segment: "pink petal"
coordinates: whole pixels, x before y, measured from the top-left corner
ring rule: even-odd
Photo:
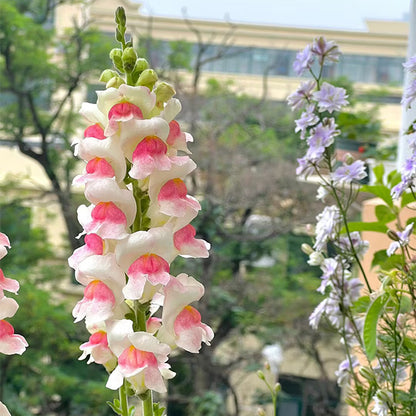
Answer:
[[[151,174],[155,170],[169,170],[171,166],[171,162],[168,156],[166,154],[168,149],[164,141],[155,136],[147,136],[136,147],[132,156],[133,166],[129,174],[134,178],[139,179],[143,179]]]
[[[3,273],[2,269],[0,269],[0,289],[5,290],[6,290],[13,293],[17,293],[19,289],[19,282],[16,280],[8,278],[5,277]]]
[[[83,299],[77,303],[72,312],[76,322],[78,322],[85,318],[87,319],[88,325],[103,321],[112,316],[112,311],[115,304],[115,296],[109,287],[99,280],[94,280],[85,288]]]
[[[83,359],[90,355],[90,359],[88,360],[88,364],[91,362],[95,362],[98,364],[105,364],[114,358],[114,356],[108,346],[107,335],[106,331],[97,331],[90,336],[89,341],[81,345],[80,348],[83,352],[83,353],[79,359]]]
[[[9,318],[14,316],[19,307],[18,303],[14,300],[14,299],[3,296],[0,300],[0,319],[2,319]]]
[[[198,212],[201,208],[199,202],[193,198],[187,195],[187,189],[185,183],[179,178],[168,180],[161,188],[158,196],[158,200],[161,212],[164,214],[177,217],[181,217],[185,215],[186,209],[188,206]]]
[[[107,137],[104,135],[104,131],[100,124],[96,123],[96,124],[90,126],[85,129],[84,133],[84,137],[91,137],[95,138],[99,140],[103,140]]]
[[[167,143],[174,148],[185,152],[190,154],[190,152],[187,146],[187,142],[192,142],[193,140],[191,135],[187,133],[182,132],[178,122],[174,120],[169,123],[170,130],[169,135],[167,139]]]
[[[174,233],[174,244],[181,256],[189,256],[194,257],[207,258],[209,255],[208,251],[211,245],[204,240],[200,239],[195,239],[196,231],[192,225],[188,224],[188,225]]]
[[[125,377],[131,377],[139,371],[148,366],[153,367],[158,367],[158,362],[154,354],[150,352],[138,350],[132,345],[124,350],[118,359],[119,367]]]
[[[209,344],[214,335],[211,328],[201,322],[201,315],[196,309],[188,305],[178,314],[174,324],[174,329],[177,336],[176,344],[180,347],[192,353],[196,353],[200,350],[202,342]]]
[[[129,268],[127,274],[130,277],[134,277],[138,275],[143,275],[153,284],[161,284],[165,285],[169,282],[170,278],[169,269],[169,264],[161,257],[155,254],[150,254],[148,253],[138,258]]]
[[[84,228],[87,233],[95,233],[104,239],[121,239],[127,236],[127,222],[125,214],[112,202],[101,202],[94,207],[91,212],[91,220],[87,223],[83,224]],[[81,212],[80,207],[79,210],[79,215],[83,217],[86,213],[84,208]]]
[[[114,105],[110,110],[108,114],[109,123],[104,133],[108,136],[114,135],[117,131],[119,127],[119,122],[125,122],[134,119],[143,119],[143,114],[141,110],[138,106],[128,102],[122,102]]]
[[[12,325],[6,321],[0,319],[0,353],[8,355],[17,354],[21,355],[25,351],[28,344],[24,337],[20,335],[14,334],[14,329]]]
[[[0,245],[5,246],[9,248],[11,247],[9,239],[7,235],[3,233],[0,232]]]
[[[85,245],[75,250],[72,255],[68,259],[68,263],[71,268],[76,269],[78,268],[80,262],[88,257],[92,255],[102,255],[104,248],[104,243],[102,238],[96,234],[92,233],[84,236]]]

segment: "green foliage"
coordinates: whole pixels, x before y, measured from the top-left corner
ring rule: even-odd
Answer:
[[[10,321],[18,334],[22,334],[30,345],[21,357],[0,355],[0,392],[5,388],[2,399],[15,416],[25,416],[31,414],[30,409],[38,409],[40,413],[63,412],[68,415],[106,415],[104,404],[113,394],[105,388],[106,373],[99,367],[94,365],[87,367],[84,362],[76,361],[80,354],[79,345],[87,340],[89,335],[86,330],[74,325],[70,311],[71,305],[61,300],[62,295],[53,290],[68,272],[66,262],[57,261],[54,257],[54,252],[47,240],[45,230],[31,226],[32,221],[30,208],[22,207],[19,202],[11,199],[8,203],[0,204],[0,230],[9,236],[12,247],[0,263],[5,275],[20,282],[19,294],[14,296],[21,307]],[[6,192],[3,197],[12,197]]]
[[[373,301],[368,310],[366,314],[364,325],[363,333],[363,337],[366,355],[370,361],[374,359],[376,355],[377,351],[377,327],[380,316],[388,300],[388,296],[380,296]]]
[[[197,416],[226,416],[226,411],[223,398],[219,393],[212,391],[208,391],[202,396],[194,397],[191,402],[191,414]]]

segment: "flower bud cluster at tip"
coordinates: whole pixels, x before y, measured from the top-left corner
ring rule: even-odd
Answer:
[[[5,296],[4,291],[6,291],[17,294],[20,287],[19,283],[17,280],[5,277],[2,269],[0,269],[0,353],[7,355],[19,354],[21,356],[28,346],[26,339],[22,336],[14,333],[14,328],[6,319],[14,316],[18,309],[18,303],[13,299]],[[7,248],[11,248],[10,241],[6,234],[0,232],[0,259],[7,255]],[[0,414],[3,416],[11,416],[4,404],[0,401]]]
[[[131,48],[121,53],[113,50],[112,55],[116,68],[130,73],[125,83],[113,81],[122,77],[109,70],[104,71],[101,77],[108,87],[105,91],[97,91],[98,98],[95,104],[83,103],[81,113],[89,124],[84,133],[84,137],[75,142],[75,154],[86,162],[84,173],[74,178],[74,184],[85,186],[85,196],[91,205],[81,205],[78,209],[78,218],[84,230],[85,245],[75,251],[69,259],[70,266],[74,268],[77,281],[85,287],[83,299],[73,308],[73,315],[76,322],[84,320],[91,335],[88,341],[81,345],[82,354],[80,358],[103,365],[110,374],[107,384],[109,389],[119,389],[126,379],[137,395],[145,394],[148,389],[161,393],[166,392],[165,380],[175,376],[167,361],[171,351],[177,347],[193,353],[199,352],[202,343],[209,344],[213,337],[213,330],[201,321],[201,314],[191,305],[202,297],[205,288],[196,279],[184,273],[172,277],[169,267],[176,257],[208,257],[209,243],[196,237],[196,231],[190,223],[197,215],[201,207],[198,201],[187,190],[188,176],[197,166],[189,156],[188,143],[193,140],[190,134],[183,132],[175,118],[181,109],[181,102],[174,97],[175,90],[165,82],[156,85],[157,75]]]

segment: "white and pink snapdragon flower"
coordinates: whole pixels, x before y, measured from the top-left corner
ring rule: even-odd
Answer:
[[[204,287],[192,277],[182,273],[176,277],[170,274],[170,266],[176,257],[208,257],[209,243],[196,238],[196,229],[190,224],[201,208],[199,202],[187,192],[187,177],[197,166],[190,158],[187,143],[193,140],[188,133],[183,132],[175,118],[181,109],[180,101],[172,97],[161,103],[155,91],[145,86],[131,86],[123,83],[118,88],[110,87],[98,93],[97,104],[82,104],[81,113],[91,125],[84,131],[84,137],[75,143],[75,153],[87,163],[84,173],[74,178],[74,185],[85,185],[85,195],[90,205],[81,205],[78,210],[78,218],[84,229],[85,245],[75,251],[69,259],[70,266],[74,268],[77,281],[85,287],[84,296],[72,310],[75,321],[85,320],[91,338],[81,346],[82,354],[80,358],[103,365],[111,373],[107,385],[111,389],[119,389],[126,380],[138,395],[153,390],[161,393],[166,391],[165,380],[175,376],[167,362],[169,353],[177,347],[196,354],[204,343],[209,344],[213,337],[213,330],[201,322],[201,314],[190,304],[202,298]]]
[[[22,336],[14,333],[14,328],[6,319],[14,316],[19,306],[15,300],[5,296],[4,291],[6,291],[17,294],[20,286],[18,281],[16,280],[5,277],[2,269],[0,269],[0,353],[8,355],[18,354],[22,355],[28,345],[26,339]],[[0,232],[0,260],[7,254],[7,248],[11,247],[9,239],[5,234]],[[11,416],[4,404],[0,402],[0,415],[5,416]]]

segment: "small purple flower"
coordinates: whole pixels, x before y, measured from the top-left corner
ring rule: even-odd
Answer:
[[[352,355],[354,356],[351,356],[351,362],[348,357],[343,361],[340,363],[337,371],[335,371],[335,375],[337,378],[337,383],[340,387],[344,385],[349,381],[351,373],[354,369],[355,368],[360,365],[360,364],[356,356]]]
[[[304,50],[301,51],[297,53],[296,58],[293,64],[293,68],[295,72],[298,76],[301,76],[306,70],[310,68],[313,63],[314,59],[314,55],[312,53],[311,49],[311,45],[307,45]]]
[[[390,256],[395,253],[396,250],[409,244],[409,240],[412,233],[413,233],[414,223],[413,221],[412,223],[408,224],[404,230],[403,232],[398,231],[395,233],[398,237],[398,241],[394,241],[392,242],[387,250],[387,255]]]
[[[313,99],[318,102],[318,110],[321,112],[327,111],[331,113],[334,111],[340,111],[342,107],[348,104],[346,92],[345,88],[336,87],[326,82],[324,82],[321,87],[320,90],[316,91],[312,94]]]
[[[338,246],[343,253],[348,252],[352,252],[353,248],[356,254],[361,257],[368,251],[369,246],[369,242],[362,239],[360,234],[358,231],[350,232],[350,238],[348,238],[348,235],[341,235],[338,242]],[[351,248],[351,243],[352,241],[352,247]]]
[[[338,281],[340,273],[342,277],[342,271],[339,266],[339,262],[333,258],[325,258],[321,265],[321,269],[323,273],[321,277],[321,284],[317,290],[319,293],[324,294],[327,287],[332,283],[331,281],[333,278]]]
[[[309,323],[312,328],[316,330],[318,328],[320,320],[322,319],[323,314],[324,314],[327,307],[328,299],[324,299],[321,303],[317,305],[317,306],[312,313],[309,318]]]
[[[326,118],[320,123],[311,130],[311,135],[307,138],[308,148],[305,158],[315,165],[319,164],[322,160],[324,155],[325,149],[331,145],[334,141],[334,137],[339,134],[339,130],[336,129],[336,125],[333,118],[329,119]]]
[[[412,155],[411,157],[406,160],[401,169],[401,182],[395,186],[393,188],[391,193],[393,198],[397,198],[401,196],[405,190],[413,185],[416,178],[416,155]]]
[[[354,181],[359,181],[367,176],[365,163],[361,160],[357,160],[350,164],[345,163],[334,171],[331,176],[334,184],[341,185],[347,185]]]
[[[339,229],[342,218],[338,207],[334,205],[330,206],[326,206],[322,212],[317,216],[317,223],[315,232],[316,236],[316,240],[313,248],[317,251],[321,251],[329,240],[335,238]]]
[[[315,113],[314,114],[315,106],[312,104],[307,106],[305,110],[301,115],[301,117],[297,120],[295,120],[296,127],[295,130],[296,133],[301,132],[300,136],[302,140],[305,138],[305,134],[308,127],[315,125],[319,120],[319,119]]]
[[[289,107],[293,110],[292,111],[301,109],[305,107],[309,104],[312,97],[312,92],[316,87],[316,81],[310,80],[305,82],[301,83],[300,87],[293,93],[289,95],[287,99]]]
[[[312,52],[318,56],[319,62],[321,66],[325,61],[334,62],[338,62],[341,53],[337,45],[334,41],[326,41],[324,37],[320,37],[315,39],[312,46]]]
[[[309,158],[308,159],[308,155],[305,155],[304,157],[297,159],[298,163],[298,166],[296,170],[296,175],[302,177],[300,178],[305,178],[311,174],[315,171],[315,169],[313,165],[314,161]]]
[[[372,413],[377,414],[377,416],[387,416],[391,415],[390,408],[389,410],[389,405],[392,401],[393,396],[391,392],[383,391],[378,390],[375,396],[373,396],[374,403],[374,407],[372,409]]]
[[[405,106],[407,108],[409,108],[416,97],[416,79],[414,79],[407,87],[404,92],[402,97],[401,104]]]
[[[411,72],[416,72],[416,56],[411,56],[404,64],[403,62],[403,67],[404,67],[406,71]]]

